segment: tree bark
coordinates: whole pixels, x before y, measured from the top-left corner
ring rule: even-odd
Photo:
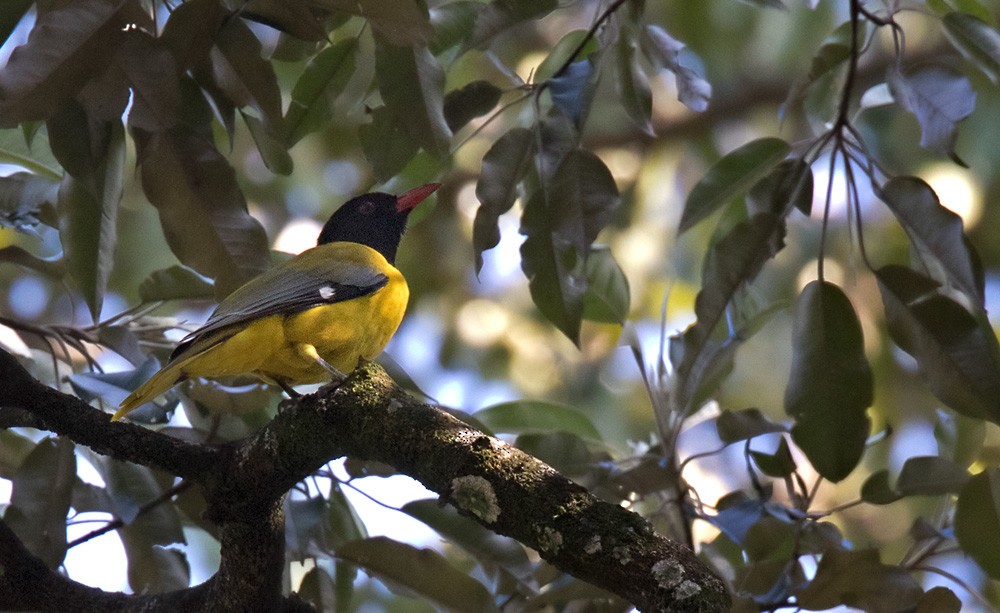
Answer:
[[[284,563],[282,502],[289,488],[341,455],[383,462],[418,480],[464,514],[497,533],[507,535],[532,548],[557,568],[616,594],[645,611],[728,611],[730,600],[724,584],[688,548],[658,535],[643,518],[617,505],[604,502],[537,459],[479,431],[439,409],[406,395],[379,366],[364,363],[339,386],[328,386],[311,395],[285,402],[273,421],[248,439],[216,448],[186,443],[131,424],[110,423],[108,415],[35,380],[7,353],[0,351],[0,425],[36,420],[38,425],[116,458],[162,469],[195,481],[201,486],[208,504],[208,518],[219,525],[223,556],[219,571],[206,584],[170,594],[131,596],[102,592],[61,577],[25,550],[10,530],[0,522],[0,609],[71,610],[55,606],[69,598],[92,604],[89,610],[245,610],[262,606],[275,610],[298,610],[306,605],[281,596],[281,571]]]

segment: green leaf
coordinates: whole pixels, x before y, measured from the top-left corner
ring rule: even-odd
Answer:
[[[536,432],[568,432],[593,441],[602,441],[601,434],[585,415],[572,407],[542,401],[520,400],[497,404],[475,412],[473,416],[495,432],[519,434]]]
[[[905,267],[890,264],[875,272],[883,302],[890,334],[897,345],[916,359],[921,372],[935,396],[952,409],[969,416],[1000,423],[1000,367],[997,363],[997,338],[987,325],[981,324],[963,307],[949,298],[933,292],[936,285],[933,281]]]
[[[784,222],[773,214],[761,213],[737,225],[711,248],[705,259],[702,287],[695,300],[695,313],[698,319],[680,338],[675,351],[673,342],[671,360],[676,365],[678,402],[688,411],[697,409],[694,403],[705,380],[702,375],[715,369],[705,369],[711,362],[707,361],[719,346],[712,344],[712,334],[725,316],[731,302],[738,291],[758,275],[764,264],[783,248]],[[735,331],[730,331],[729,337],[733,339]],[[720,358],[726,354],[717,354]]]
[[[627,278],[615,259],[609,247],[602,245],[593,245],[586,262],[587,290],[584,296],[583,311],[583,318],[590,321],[623,325],[628,318],[630,310],[630,292]]]
[[[889,474],[887,470],[883,469],[871,474],[862,485],[860,494],[862,500],[868,503],[878,505],[887,505],[900,499],[904,496],[891,486],[889,479]]]
[[[232,102],[241,107],[250,106],[257,111],[271,134],[284,134],[281,103],[281,94],[272,64],[260,56],[262,49],[259,39],[241,19],[230,19],[225,21],[215,38],[216,47],[211,56],[217,84]]]
[[[404,123],[399,121],[386,107],[382,106],[372,110],[371,114],[372,122],[359,126],[359,136],[366,158],[371,165],[377,179],[383,182],[387,181],[401,172],[417,153],[419,146],[407,131]]]
[[[401,47],[379,41],[375,50],[376,73],[379,89],[386,107],[414,141],[435,157],[447,156],[452,135],[444,115],[443,105],[445,76],[442,68],[426,47]]]
[[[751,218],[758,213],[770,213],[781,218],[787,217],[792,207],[799,210],[808,217],[811,211],[813,194],[813,178],[811,168],[800,158],[792,158],[783,161],[776,166],[773,171],[756,183],[748,193],[746,199],[748,214]]]
[[[726,445],[767,434],[788,431],[783,425],[772,422],[756,407],[735,411],[723,411],[715,421],[716,431],[721,441]]]
[[[38,258],[24,249],[16,245],[8,245],[10,246],[0,248],[0,262],[5,262],[15,264],[49,277],[56,280],[60,279],[64,276],[66,271],[64,259],[60,257],[48,259]]]
[[[895,489],[903,495],[940,495],[959,492],[969,479],[969,475],[964,468],[946,459],[936,456],[914,456],[906,460],[897,479]]]
[[[144,303],[180,299],[211,299],[214,295],[214,287],[202,277],[188,268],[176,265],[168,268],[154,271],[140,283],[138,290],[140,298]]]
[[[989,468],[972,477],[959,494],[955,514],[955,533],[962,550],[974,559],[987,575],[994,579],[1000,579],[1000,549],[996,545],[996,535],[1000,533],[1000,471],[996,468]]]
[[[316,611],[339,611],[336,605],[343,605],[337,594],[337,585],[332,577],[321,567],[315,566],[306,573],[296,591],[298,597],[313,607]]]
[[[469,46],[480,49],[485,49],[494,37],[508,29],[526,21],[539,19],[558,7],[558,0],[494,0],[480,10],[476,18]]]
[[[815,610],[831,609],[841,604],[867,611],[900,611],[915,607],[922,591],[908,570],[880,563],[878,551],[873,549],[856,551],[832,549],[824,554],[820,560],[814,579],[799,593],[796,604],[804,609]]]
[[[534,73],[534,81],[540,83],[548,80],[554,77],[556,72],[568,61],[574,52],[580,49],[576,56],[577,60],[585,58],[600,50],[597,40],[588,34],[588,30],[578,29],[569,32],[561,37],[538,66]]]
[[[788,11],[787,6],[780,0],[738,0],[739,2],[760,8],[766,8],[775,9],[783,11]]]
[[[955,48],[976,65],[996,84],[1000,79],[1000,32],[975,16],[960,12],[951,12],[944,16],[942,20],[943,30],[948,40]]]
[[[22,231],[38,224],[44,207],[53,207],[57,200],[59,183],[47,177],[25,172],[16,172],[0,178],[0,226]]]
[[[976,94],[966,76],[952,69],[940,67],[929,67],[907,75],[894,70],[889,73],[888,83],[894,99],[905,109],[915,115],[921,127],[921,146],[931,151],[946,155],[961,165],[966,166],[957,156],[954,149],[958,134],[956,124],[970,115],[975,110]]]
[[[448,49],[465,42],[471,37],[476,19],[483,7],[482,3],[470,0],[460,0],[429,8],[429,12],[431,25],[435,33],[429,44],[430,51],[437,55]]]
[[[62,564],[66,550],[66,524],[77,467],[73,443],[66,439],[43,438],[23,460],[12,478],[10,504],[4,513],[3,520],[16,534],[29,551],[43,560],[49,568],[56,569]]]
[[[26,43],[13,50],[0,76],[0,127],[11,127],[22,121],[32,119],[46,119],[57,111],[66,100],[78,93],[85,83],[105,69],[118,49],[122,38],[122,2],[114,0],[93,0],[89,1],[61,3],[39,13]]]
[[[323,127],[330,120],[330,101],[338,95],[355,72],[357,66],[358,48],[357,39],[351,38],[334,44],[314,56],[309,62],[293,88],[290,103],[285,117],[286,141],[289,147],[297,143],[302,137]]]
[[[401,46],[417,45],[427,42],[433,34],[424,3],[394,0],[312,0],[314,5],[359,16],[367,20],[374,30],[379,40]]]
[[[146,134],[136,133],[137,156],[141,161],[142,186],[151,203],[157,208],[168,245],[181,262],[203,275],[215,280],[217,297],[224,296],[264,270],[269,262],[267,238],[262,227],[248,212],[245,199],[237,183],[234,170],[210,142],[191,129],[176,129],[171,131]]]
[[[489,113],[498,103],[503,91],[488,81],[478,80],[471,82],[460,88],[450,91],[445,97],[443,111],[446,122],[451,132],[456,132],[470,122],[471,120]]]
[[[915,613],[960,613],[962,606],[962,601],[955,595],[953,591],[945,587],[937,586],[929,590],[922,595],[918,603]]]
[[[870,428],[870,421],[866,413],[873,400],[873,382],[872,373],[865,355],[861,325],[849,300],[840,288],[828,282],[813,281],[804,288],[796,306],[793,334],[792,370],[785,394],[785,410],[796,422],[792,429],[793,440],[806,455],[821,476],[838,483],[851,472],[860,460]]]
[[[986,435],[986,424],[981,420],[937,409],[934,427],[934,435],[938,445],[939,456],[952,460],[961,467],[968,467],[977,459],[983,447]]]
[[[938,266],[930,270],[940,270],[943,278],[937,280],[959,289],[977,309],[983,309],[984,293],[974,268],[973,257],[965,240],[962,219],[942,205],[933,189],[924,181],[916,177],[894,177],[888,181],[878,193],[879,197],[888,205],[904,229],[923,260],[929,259]]]
[[[786,561],[794,554],[800,528],[794,523],[782,520],[772,516],[765,515],[752,524],[747,531],[743,543],[747,558],[751,561],[755,562],[767,560],[781,560]]]
[[[421,521],[439,533],[449,541],[465,550],[486,566],[495,565],[506,570],[520,580],[530,581],[533,567],[522,545],[510,538],[496,534],[471,519],[459,514],[452,506],[442,506],[437,499],[426,499],[408,503],[401,508],[403,512]]]
[[[592,470],[595,460],[594,454],[590,450],[587,444],[580,436],[567,432],[530,432],[519,435],[515,440],[514,446],[533,456],[566,475],[571,477],[580,477]]]
[[[270,26],[284,33],[289,34],[303,41],[320,41],[326,39],[326,32],[322,24],[307,3],[291,2],[284,0],[254,0],[250,3],[243,0],[227,0],[225,3],[230,10],[238,11],[240,17]]]
[[[785,437],[781,437],[777,448],[773,454],[768,454],[763,452],[751,450],[749,453],[760,470],[766,475],[776,478],[785,478],[790,476],[796,469],[796,465]]]
[[[682,233],[710,215],[724,204],[745,192],[783,160],[791,149],[785,141],[775,138],[763,138],[751,142],[727,154],[708,170],[706,174],[691,191],[684,206],[678,232]]]
[[[638,42],[634,36],[626,36],[625,28],[620,34],[616,48],[616,57],[614,77],[615,88],[622,106],[631,120],[641,131],[650,136],[654,135],[651,121],[652,109],[652,96],[648,80],[640,65],[637,57],[638,51]]]
[[[376,537],[346,543],[336,549],[336,557],[352,562],[383,581],[391,588],[396,587],[405,589],[406,593],[416,594],[445,609],[461,612],[478,613],[497,610],[486,587],[453,566],[440,554],[430,549],[421,549],[383,537]]]
[[[531,168],[535,154],[535,141],[534,134],[526,128],[513,128],[498,139],[485,154],[476,188],[476,195],[481,204],[477,211],[473,227],[473,244],[475,252],[477,273],[482,270],[483,261],[481,253],[496,246],[500,239],[498,224],[498,218],[512,207],[518,195],[518,186]]]
[[[98,322],[113,263],[114,250],[117,242],[117,215],[124,188],[125,143],[124,128],[118,120],[107,125],[108,138],[103,156],[97,163],[93,184],[89,185],[67,174],[64,178],[58,192],[58,204],[60,237],[66,257],[67,270],[79,286],[89,306],[93,320]]]
[[[830,76],[832,72],[844,65],[850,56],[853,34],[852,25],[850,21],[839,25],[822,43],[813,58],[808,74],[796,82],[790,90],[785,104],[787,108],[797,107],[803,102],[810,87],[826,77]],[[863,39],[866,33],[862,31],[858,36]]]
[[[654,65],[674,72],[679,101],[693,111],[704,112],[708,107],[712,92],[711,85],[701,77],[697,70],[685,61],[684,54],[685,45],[672,37],[658,25],[646,25],[642,42],[643,51]]]
[[[128,560],[128,575],[129,585],[134,593],[160,593],[184,589],[190,585],[190,567],[184,552],[176,549],[169,549],[156,545],[148,545],[142,535],[132,528],[119,530]]]
[[[287,176],[292,173],[294,165],[284,140],[277,135],[271,133],[265,123],[253,116],[240,110],[240,114],[244,120],[265,166],[276,174]]]
[[[130,30],[125,34],[123,47],[119,56],[123,75],[132,92],[132,105],[128,115],[128,125],[149,131],[170,129],[177,124],[180,118],[181,102],[179,72],[174,55],[163,41],[139,30]]]

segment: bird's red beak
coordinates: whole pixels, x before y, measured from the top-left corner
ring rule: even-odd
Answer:
[[[430,183],[412,189],[398,196],[396,208],[399,213],[406,211],[410,211],[431,194],[441,187],[441,183]]]

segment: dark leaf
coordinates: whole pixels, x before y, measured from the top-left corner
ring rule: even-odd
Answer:
[[[62,564],[66,550],[66,518],[71,502],[72,489],[76,479],[76,461],[73,444],[67,439],[43,438],[24,459],[12,477],[10,503],[4,514],[3,520],[31,552],[43,560],[49,568],[56,569]]]
[[[83,0],[60,4],[40,13],[26,43],[14,49],[0,76],[0,126],[12,127],[18,122],[30,119],[46,119],[59,109],[65,101],[76,94],[89,79],[105,70],[122,40],[120,8],[126,3],[122,0]]]
[[[554,76],[547,81],[553,104],[561,112],[579,129],[583,124],[588,114],[596,87],[596,73],[594,64],[588,58],[570,63],[563,72]]]
[[[955,595],[953,591],[945,587],[937,586],[924,593],[920,598],[915,613],[960,613],[962,606],[962,601]]]
[[[427,45],[433,54],[437,55],[450,48],[463,43],[472,36],[474,25],[477,17],[484,7],[481,2],[469,0],[459,0],[429,8],[430,22],[434,31],[434,35]]]
[[[787,428],[770,420],[756,407],[735,411],[723,411],[715,421],[717,434],[723,443],[728,444],[749,439],[769,433],[786,432]]]
[[[494,432],[520,434],[534,432],[567,432],[594,441],[602,441],[602,436],[590,420],[582,413],[572,407],[540,401],[520,400],[493,405],[475,412],[473,416]]]
[[[420,146],[412,138],[406,129],[405,124],[399,121],[385,106],[374,108],[371,114],[372,122],[359,126],[359,136],[366,158],[371,165],[377,179],[384,182],[399,174],[414,157]]]
[[[672,71],[675,76],[679,101],[693,111],[702,112],[707,109],[712,93],[711,85],[700,76],[696,70],[685,61],[684,54],[685,45],[672,37],[658,25],[646,25],[642,46],[646,56],[657,66]]]
[[[937,264],[931,270],[940,270],[944,278],[938,280],[959,289],[978,310],[984,305],[984,296],[976,275],[972,256],[965,240],[962,219],[942,205],[933,189],[924,181],[916,177],[894,177],[886,183],[879,192],[879,197],[887,204],[904,228],[917,251],[924,261],[931,260],[928,264]]]
[[[791,89],[785,102],[786,110],[791,107],[800,105],[806,96],[807,90],[814,84],[828,76],[833,71],[844,65],[850,56],[850,50],[852,46],[852,25],[849,20],[836,28],[822,43],[814,56],[807,76],[797,81]],[[864,33],[859,33],[859,37],[864,38]]]
[[[60,236],[66,258],[67,270],[79,286],[90,308],[93,320],[98,322],[113,263],[114,250],[117,242],[117,214],[124,187],[125,140],[123,126],[117,121],[108,126],[109,138],[105,152],[96,169],[92,187],[69,175],[65,176],[58,192],[58,204]]]
[[[647,77],[639,63],[638,54],[638,42],[635,37],[625,34],[629,31],[625,28],[619,35],[615,50],[616,56],[614,78],[615,88],[619,98],[619,102],[635,125],[647,135],[654,135],[651,121],[652,109],[652,95]]]
[[[792,429],[793,440],[802,450],[819,473],[828,480],[839,482],[851,472],[860,460],[870,428],[870,421],[866,413],[873,400],[873,377],[865,355],[861,325],[849,300],[840,288],[828,282],[814,281],[804,288],[796,306],[793,334],[792,370],[785,394],[785,410],[796,422]]]
[[[782,520],[772,516],[764,515],[748,528],[744,541],[744,547],[749,561],[778,560],[787,561],[793,554],[799,534],[799,528],[796,524]]]
[[[375,537],[346,543],[336,549],[337,558],[351,562],[385,582],[392,588],[397,586],[405,589],[407,593],[416,594],[441,607],[454,611],[476,613],[496,610],[489,591],[480,583],[454,567],[440,554],[430,549],[421,549],[383,537]]]
[[[627,278],[615,259],[609,247],[601,245],[593,245],[586,262],[587,291],[584,296],[583,315],[584,319],[596,322],[623,325],[627,319],[630,311],[630,292]]]
[[[181,105],[179,71],[174,57],[167,46],[160,40],[138,30],[128,31],[119,56],[123,74],[132,91],[132,106],[128,116],[128,126],[150,131],[170,129],[179,122]]]
[[[314,56],[309,62],[293,88],[291,100],[285,119],[285,127],[287,131],[287,146],[292,146],[307,134],[321,129],[330,120],[330,101],[338,95],[355,71],[358,52],[357,39],[351,38],[332,45]]]
[[[376,75],[381,95],[387,109],[414,141],[435,157],[441,157],[448,153],[452,134],[445,119],[443,107],[444,91],[444,70],[426,47],[402,47],[383,42],[377,44],[375,53]]]
[[[147,197],[157,208],[168,245],[182,263],[215,280],[217,296],[224,296],[266,268],[269,259],[267,240],[262,227],[249,213],[232,168],[211,142],[193,131],[185,129],[136,136],[137,154],[141,164],[142,185]]]
[[[986,435],[986,424],[981,420],[937,409],[934,427],[934,436],[938,444],[938,449],[940,456],[951,460],[961,467],[968,467],[977,459],[983,447]]]
[[[946,459],[936,456],[915,456],[906,460],[897,479],[895,489],[903,495],[939,495],[959,492],[969,479],[969,474],[964,468]]]
[[[942,18],[943,31],[953,46],[974,63],[996,84],[1000,78],[1000,32],[980,19],[970,14],[959,12],[950,12]]]
[[[238,12],[241,17],[270,26],[304,41],[320,41],[326,39],[326,32],[321,22],[313,12],[308,2],[290,2],[286,0],[253,0],[249,3],[245,0],[227,0],[226,5],[231,9]]]
[[[578,477],[588,472],[594,464],[594,456],[583,439],[574,434],[567,432],[553,432],[543,433],[523,433],[515,439],[514,446],[535,457],[563,473],[572,477]]]
[[[996,535],[1000,533],[1000,469],[989,468],[971,478],[959,495],[955,512],[955,533],[962,550],[974,559],[987,575],[994,579],[1000,579],[1000,549],[996,545]]]
[[[889,504],[904,497],[890,485],[888,470],[882,469],[871,474],[864,482],[861,489],[861,499],[866,502],[871,504],[882,505]]]
[[[394,45],[404,46],[417,45],[428,42],[433,34],[424,3],[411,0],[313,0],[313,4],[319,7],[347,13],[365,18],[373,28],[379,39]]]
[[[759,212],[769,213],[782,218],[787,217],[792,207],[799,210],[808,217],[811,211],[813,192],[813,178],[811,168],[800,158],[792,158],[783,161],[776,166],[772,172],[756,183],[746,196],[748,215],[752,217]]]
[[[503,91],[488,81],[478,80],[471,82],[460,88],[448,92],[445,97],[443,111],[446,122],[451,132],[456,132],[467,124],[473,119],[489,113],[498,103]]]
[[[547,81],[555,76],[558,71],[568,62],[587,58],[601,49],[598,40],[583,29],[578,29],[570,32],[560,38],[534,71],[533,80],[537,83]]]
[[[477,211],[473,228],[473,244],[475,251],[477,273],[483,268],[482,252],[496,246],[499,242],[498,218],[512,207],[518,195],[517,187],[531,168],[535,153],[535,141],[534,134],[526,128],[513,128],[498,139],[483,158],[482,166],[476,188],[476,195],[481,204]]]
[[[170,300],[201,299],[211,299],[214,295],[214,287],[202,277],[188,268],[176,265],[171,267],[154,271],[140,283],[138,290],[142,302],[150,302]]]
[[[845,605],[867,611],[901,611],[915,606],[922,592],[916,581],[906,569],[881,563],[877,550],[850,551],[831,549],[822,556],[814,578],[798,595],[797,605],[809,610],[820,610],[833,608],[839,605]]]
[[[970,115],[975,108],[976,94],[967,78],[959,72],[944,67],[929,67],[908,75],[894,71],[890,72],[888,83],[894,98],[903,108],[915,115],[921,127],[921,138],[920,145],[932,151],[946,155],[959,162],[954,151],[957,134],[956,123]]]
[[[131,589],[137,593],[160,593],[187,588],[190,583],[190,566],[183,551],[165,548],[158,545],[149,545],[139,531],[133,528],[126,528],[119,531],[129,563],[128,568],[128,578]]]
[[[314,566],[304,575],[296,593],[298,597],[313,607],[316,611],[336,611],[338,604],[343,605],[337,594],[337,585],[334,580],[322,567]]]
[[[744,193],[782,161],[790,150],[789,145],[782,140],[775,138],[763,138],[751,142],[727,154],[712,166],[705,175],[691,191],[684,206],[678,232],[682,233],[710,215],[727,202]]]
[[[6,262],[18,265],[34,271],[53,279],[61,279],[66,273],[65,261],[60,257],[49,259],[38,258],[22,248],[16,245],[11,245],[0,248],[0,262]]]
[[[758,468],[766,475],[776,478],[785,478],[790,476],[796,469],[796,464],[792,456],[785,437],[780,437],[778,446],[773,454],[768,454],[763,452],[750,450],[750,454]]]
[[[476,48],[483,49],[490,43],[493,38],[502,32],[514,26],[527,21],[539,19],[558,7],[558,0],[494,0],[480,10],[476,18],[469,46]]]
[[[950,408],[971,417],[1000,422],[1000,368],[995,357],[998,353],[996,336],[988,326],[980,323],[963,307],[949,298],[932,292],[936,283],[916,272],[902,266],[888,265],[875,272],[885,308],[887,323],[892,338],[901,348],[915,358],[932,392]]]
[[[216,83],[237,106],[250,106],[256,110],[273,135],[284,134],[282,119],[281,96],[276,77],[271,63],[262,58],[260,41],[242,20],[230,19],[225,22],[215,39],[216,46],[211,55]]]
[[[165,24],[159,39],[174,55],[176,66],[182,71],[205,63],[225,20],[231,16],[218,0],[188,0],[175,6]]]
[[[731,302],[739,289],[755,278],[765,263],[783,247],[784,222],[772,214],[762,213],[739,224],[713,246],[707,255],[701,290],[696,297],[695,306],[696,322],[679,338],[677,367],[679,403],[688,410],[698,409],[693,405],[696,389],[702,386],[701,377],[694,374],[705,368],[712,334],[723,319]],[[737,331],[730,331],[730,338]]]
[[[271,133],[265,123],[253,116],[240,111],[240,114],[244,120],[265,166],[275,174],[287,176],[292,173],[294,165],[283,136]]]
[[[24,231],[38,224],[44,206],[56,206],[59,183],[47,177],[26,172],[16,172],[0,178],[0,227],[12,228],[19,231]]]

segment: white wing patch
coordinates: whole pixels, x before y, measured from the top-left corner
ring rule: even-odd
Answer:
[[[318,289],[321,298],[324,300],[329,301],[333,300],[336,294],[335,288],[330,286],[324,286]]]

